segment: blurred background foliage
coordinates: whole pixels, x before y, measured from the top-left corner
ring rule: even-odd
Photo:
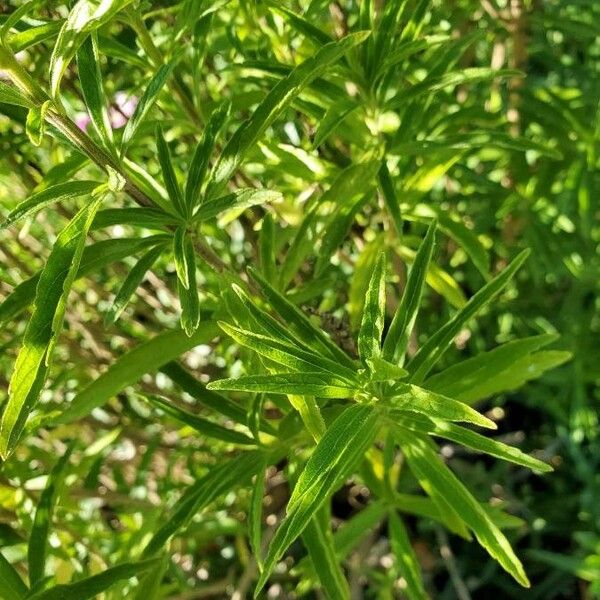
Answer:
[[[446,534],[431,520],[409,515],[407,520],[429,591],[437,598],[600,598],[600,444],[598,422],[600,363],[599,153],[600,149],[600,4],[591,0],[455,0],[451,2],[410,0],[399,25],[381,46],[365,45],[322,74],[265,133],[234,177],[240,187],[263,187],[283,193],[283,202],[228,215],[202,228],[221,259],[237,268],[260,263],[265,214],[273,229],[274,263],[282,288],[346,340],[357,327],[368,278],[380,247],[391,248],[399,285],[432,216],[438,216],[442,233],[420,316],[416,345],[525,247],[534,250],[513,286],[470,328],[461,333],[442,367],[514,339],[538,333],[561,333],[552,350],[569,350],[573,357],[520,389],[484,400],[478,407],[498,422],[501,438],[550,461],[556,471],[541,478],[513,465],[469,454],[448,444],[441,452],[477,497],[503,507],[515,517],[510,535],[533,583],[531,590],[520,590],[477,545]],[[172,78],[130,148],[128,159],[159,175],[153,139],[155,122],[161,122],[177,169],[184,174],[208,116],[224,97],[232,101],[231,133],[280,78],[328,39],[375,26],[359,1],[154,1],[141,3],[141,18],[113,19],[98,31],[103,80],[117,136],[157,66],[166,58],[177,58]],[[0,473],[0,547],[12,563],[23,560],[33,507],[66,440],[77,439],[80,461],[69,466],[50,541],[56,580],[68,581],[72,573],[126,560],[159,522],[163,510],[221,454],[228,453],[228,444],[203,439],[145,403],[130,388],[81,421],[30,435]],[[116,258],[74,284],[64,332],[39,421],[106,369],[112,358],[179,321],[175,268],[168,257],[161,257],[120,320],[105,328],[102,317],[133,261]],[[230,494],[197,517],[174,543],[164,598],[244,597],[252,578],[245,527],[249,493]],[[0,216],[4,217],[30,193],[70,177],[99,178],[99,169],[54,135],[32,146],[25,129],[26,110],[0,103]],[[0,234],[0,300],[41,267],[56,234],[82,200],[71,200]],[[195,381],[161,372],[145,376],[137,390],[159,393],[202,412],[203,382],[240,367],[234,346],[200,346],[184,355],[182,364]],[[369,599],[397,595],[385,521],[375,519],[347,562],[351,585]],[[51,48],[68,3],[42,0],[11,37],[19,59],[36,80],[47,82]],[[26,313],[0,309],[0,387],[5,390],[26,321]],[[369,504],[368,489],[355,484],[334,497],[333,516],[336,525],[358,518]],[[75,68],[66,71],[61,96],[68,115],[89,129]],[[267,481],[266,526],[275,522],[289,496],[284,477],[272,467]],[[340,227],[335,201],[317,214],[315,199],[331,188],[358,199]],[[310,586],[298,587],[289,563],[268,597],[315,596]],[[199,267],[202,310],[217,309],[219,285],[210,269]],[[119,224],[92,232],[93,242],[150,235],[144,228]],[[389,178],[354,165],[384,148]],[[402,220],[383,210],[386,184],[400,201]],[[544,364],[531,363],[532,376],[565,360],[548,352]],[[21,4],[12,0],[2,4],[3,18]],[[492,78],[484,70],[507,70]]]

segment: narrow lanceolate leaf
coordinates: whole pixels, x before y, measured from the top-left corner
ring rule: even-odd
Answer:
[[[424,418],[416,415],[407,418],[403,418],[401,422],[402,426],[418,432],[438,436],[469,448],[524,467],[541,473],[553,471],[551,466],[526,454],[519,449],[481,435],[469,429],[435,418]]]
[[[452,421],[462,421],[493,429],[497,428],[495,423],[467,405],[442,395],[431,392],[415,385],[407,384],[400,384],[397,388],[397,394],[389,400],[390,406],[397,410],[420,413],[426,416]]]
[[[34,586],[43,579],[44,575],[48,542],[48,536],[52,520],[58,489],[64,476],[64,471],[73,450],[71,445],[58,461],[49,476],[44,490],[37,505],[28,544],[28,569],[30,585]]]
[[[376,357],[367,361],[367,365],[370,371],[370,379],[373,381],[393,381],[403,379],[408,377],[408,372],[395,364],[387,362],[387,361],[380,357]]]
[[[3,43],[12,30],[19,22],[23,18],[36,7],[37,0],[31,0],[26,2],[14,10],[9,14],[6,17],[0,28],[0,39]]]
[[[175,63],[171,62],[161,66],[147,86],[137,105],[133,115],[126,125],[123,133],[122,144],[123,151],[131,140],[150,109],[154,103],[172,70]]]
[[[231,459],[222,461],[187,489],[171,510],[169,515],[164,518],[164,523],[153,535],[143,553],[144,557],[152,556],[159,552],[172,536],[176,534],[181,528],[186,526],[195,515],[209,504],[218,498],[242,485],[246,485],[260,470],[265,460],[265,455],[263,451],[256,450],[244,453]]]
[[[263,501],[265,490],[265,484],[267,464],[265,460],[257,473],[252,487],[252,491],[248,515],[248,538],[256,561],[260,568],[262,568],[262,527]]]
[[[279,527],[271,543],[264,567],[256,587],[255,595],[260,591],[267,581],[275,565],[289,546],[304,530],[319,509],[336,490],[346,477],[350,476],[362,458],[366,450],[370,447],[378,429],[379,413],[373,405],[357,404],[346,409],[336,418],[314,450],[295,486],[286,510],[286,517]]]
[[[4,221],[0,225],[0,229],[10,226],[21,219],[30,216],[34,214],[46,206],[53,203],[60,202],[89,194],[100,184],[94,181],[80,180],[54,184],[34,194],[22,202],[13,210],[9,214]]]
[[[276,286],[277,274],[276,251],[276,225],[271,214],[267,212],[262,220],[259,238],[259,248],[260,270],[268,281]]]
[[[322,398],[348,398],[353,396],[356,391],[346,380],[320,372],[304,372],[302,373],[286,373],[267,375],[253,375],[236,378],[219,380],[208,384],[206,389],[213,390],[222,390],[248,392],[256,393],[260,392],[278,394],[312,395]]]
[[[348,115],[359,107],[359,104],[353,102],[340,106],[337,102],[328,108],[323,118],[319,122],[315,134],[313,142],[313,148],[317,148],[325,142],[326,140],[344,120]]]
[[[329,512],[324,505],[311,520],[310,519],[302,535],[302,540],[307,550],[315,571],[328,598],[335,600],[344,600],[350,597],[350,593],[346,579],[336,554],[330,526],[330,517]]]
[[[187,215],[190,216],[194,210],[202,201],[201,192],[211,157],[217,137],[229,115],[231,105],[229,102],[225,102],[212,114],[203,132],[202,138],[196,148],[190,165],[185,188],[185,200]]]
[[[208,437],[235,444],[250,445],[254,445],[255,441],[243,433],[229,429],[177,407],[167,399],[153,394],[144,394],[143,397],[166,414],[178,421],[190,427],[202,435]]]
[[[158,155],[160,165],[165,186],[171,202],[177,213],[182,216],[186,216],[186,210],[181,190],[172,163],[170,151],[160,126],[156,130],[156,135]]]
[[[326,425],[316,402],[314,396],[300,395],[289,394],[288,397],[290,403],[299,413],[306,428],[316,442],[320,441],[326,430]]]
[[[537,350],[557,340],[557,335],[545,334],[508,342],[494,349],[461,362],[427,379],[425,387],[434,391],[443,392],[461,401],[469,404],[494,394],[516,388],[527,380],[537,376],[537,370],[532,368],[538,355]]]
[[[281,317],[286,324],[291,327],[302,342],[337,361],[351,369],[355,368],[354,361],[342,350],[319,328],[314,325],[307,316],[283,295],[279,292],[256,270],[250,269],[250,273],[255,282],[259,285],[261,291],[272,307]]]
[[[79,78],[81,83],[81,88],[92,124],[98,135],[106,147],[112,148],[113,135],[107,109],[108,103],[103,89],[96,33],[94,31],[82,44],[77,53],[77,62]]]
[[[19,106],[26,108],[30,108],[34,106],[33,102],[24,95],[15,87],[0,81],[0,103],[4,103],[12,105]]]
[[[356,376],[355,372],[326,358],[291,345],[285,341],[257,334],[220,322],[219,325],[224,332],[238,342],[277,363],[299,372],[312,371],[321,371],[327,374],[336,376],[346,381],[351,385],[356,383]]]
[[[329,43],[324,46],[313,56],[306,60],[275,85],[255,110],[250,118],[238,128],[223,150],[213,171],[207,195],[211,197],[220,191],[241,162],[249,148],[251,148],[270,125],[303,89],[350,49],[364,41],[368,36],[370,32],[360,32],[347,36],[339,41]]]
[[[0,588],[9,600],[21,600],[25,598],[29,590],[14,567],[8,561],[0,551]]]
[[[129,272],[118,291],[105,317],[105,324],[109,325],[116,322],[125,308],[138,287],[140,286],[146,274],[152,267],[156,261],[165,250],[164,246],[160,245],[152,248],[140,258]]]
[[[299,340],[285,325],[257,306],[253,300],[236,284],[232,284],[231,289],[232,293],[225,291],[224,296],[228,312],[238,325],[250,328],[259,333],[266,336],[284,341],[289,345],[293,347],[297,346],[311,353],[315,354],[315,349]]]
[[[202,203],[194,216],[194,220],[199,221],[205,221],[216,217],[225,211],[236,210],[240,211],[251,206],[280,202],[283,196],[278,192],[268,190],[252,189],[241,189],[221,197],[211,199]]]
[[[200,344],[209,343],[219,332],[216,322],[206,321],[202,326],[192,337],[187,336],[184,331],[179,330],[162,333],[147,341],[142,343],[123,355],[111,364],[108,370],[77,394],[69,406],[54,422],[60,423],[69,423],[87,415],[96,408],[101,406],[125,388],[136,383],[145,373],[152,373],[160,367]]]
[[[39,591],[27,596],[28,600],[63,600],[70,598],[81,600],[89,600],[95,598],[115,584],[120,581],[124,581],[144,573],[159,566],[161,559],[157,558],[131,563],[123,563],[100,573],[73,583],[56,585],[48,589]]]
[[[524,587],[529,587],[529,582],[521,563],[514,553],[506,537],[494,523],[486,512],[460,481],[441,460],[427,439],[403,429],[399,434],[398,438],[409,465],[416,477],[423,483],[426,490],[433,488],[453,505],[463,520],[473,532],[479,542],[488,552],[510,574]]]
[[[178,271],[184,271],[187,287],[184,286],[182,279],[178,276],[178,290],[181,307],[181,326],[189,337],[197,330],[200,322],[200,308],[197,284],[195,254],[190,235],[186,234],[183,237],[183,241],[181,250],[182,254],[178,259],[181,266]]]
[[[378,173],[378,179],[386,209],[391,215],[398,238],[401,239],[403,234],[403,222],[399,199],[396,193],[386,161],[383,160]]]
[[[26,121],[26,132],[32,144],[36,146],[40,146],[45,130],[45,120],[50,101],[49,100],[38,106],[35,106],[29,109]]]
[[[171,559],[166,553],[161,558],[159,564],[144,576],[137,587],[135,598],[135,600],[160,600],[163,596],[161,593],[161,583],[168,567]]]
[[[361,360],[365,362],[379,356],[381,340],[385,317],[385,299],[386,265],[385,254],[381,253],[377,261],[367,290],[361,325],[358,338],[358,347]]]
[[[430,225],[426,235],[416,255],[408,276],[406,285],[399,305],[394,316],[383,345],[383,356],[387,361],[404,363],[404,357],[408,343],[418,312],[423,289],[432,255],[435,242],[435,234],[436,224],[434,220]]]
[[[389,515],[389,528],[391,545],[400,574],[404,579],[406,583],[406,587],[404,591],[409,600],[427,600],[429,597],[424,588],[419,562],[411,545],[409,537],[405,527],[395,510],[392,510]]]
[[[177,361],[173,361],[161,366],[160,371],[166,375],[184,391],[194,398],[197,402],[206,407],[211,409],[236,423],[246,425],[246,413],[245,409],[225,396],[210,391],[197,379],[185,369]],[[260,426],[263,431],[275,432],[268,424],[261,422]]]
[[[420,349],[408,365],[408,369],[411,374],[411,381],[418,383],[422,382],[430,371],[452,342],[454,338],[459,332],[477,313],[503,290],[526,259],[529,254],[529,250],[524,250],[514,259],[510,265],[495,278],[478,291],[460,311],[445,325],[436,332]]]
[[[23,344],[16,361],[9,388],[9,397],[4,409],[0,426],[0,455],[5,459],[12,452],[18,441],[28,416],[35,405],[44,383],[54,344],[62,326],[66,299],[78,269],[83,251],[86,235],[101,200],[96,199],[78,213],[59,235],[54,245],[38,282],[32,315],[24,335]]]
[[[185,226],[181,224],[174,233],[173,242],[173,255],[177,276],[181,284],[185,289],[189,289],[189,273],[190,267],[187,260],[188,256],[186,250],[187,231]]]
[[[95,31],[134,0],[79,0],[70,12],[59,33],[50,61],[50,83],[51,93],[55,98],[58,94],[60,83],[65,72],[80,46],[89,33]]]

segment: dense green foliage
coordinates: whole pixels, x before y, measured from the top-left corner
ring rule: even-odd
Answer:
[[[554,0],[462,0],[451,4],[430,0],[180,0],[9,0],[0,15],[0,382],[0,599],[267,597],[390,598],[600,598],[600,444],[597,419],[599,367],[600,4]]]

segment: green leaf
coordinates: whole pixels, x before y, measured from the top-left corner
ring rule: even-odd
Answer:
[[[355,372],[333,361],[313,353],[308,352],[298,347],[277,339],[272,338],[234,327],[219,321],[220,328],[234,340],[277,363],[299,372],[310,371],[317,371],[338,377],[351,385],[356,384],[356,377]]]
[[[253,146],[263,133],[301,91],[331,65],[353,47],[363,42],[368,36],[370,32],[360,32],[349,35],[342,39],[325,45],[313,56],[307,59],[276,84],[253,112],[251,117],[238,128],[223,150],[212,172],[207,196],[211,197],[220,191],[240,164],[249,148]]]
[[[202,435],[208,437],[235,444],[250,445],[254,445],[255,441],[243,433],[229,429],[177,407],[168,400],[160,396],[152,394],[144,394],[141,396],[169,416],[190,427]]]
[[[95,219],[92,225],[92,230],[100,229],[116,225],[128,225],[155,230],[169,231],[178,225],[179,220],[172,215],[159,208],[149,207],[126,207],[100,210],[96,215]]]
[[[189,254],[186,250],[186,246],[188,238],[187,231],[185,225],[180,225],[175,231],[173,239],[173,255],[177,276],[182,285],[185,289],[189,289],[190,285],[189,278],[190,265],[188,263]]]
[[[24,218],[34,214],[46,206],[50,204],[72,199],[89,194],[100,184],[94,181],[80,180],[76,180],[52,185],[32,195],[21,203],[9,213],[4,222],[0,224],[0,230],[10,226]]]
[[[29,414],[34,407],[43,386],[57,336],[62,328],[66,300],[80,263],[87,233],[102,198],[98,198],[82,209],[76,215],[58,236],[37,284],[33,312],[24,335],[23,345],[18,355],[10,382],[8,402],[4,406],[0,428],[0,455],[5,459],[15,448]]]
[[[224,295],[228,311],[233,319],[239,324],[259,332],[265,336],[287,342],[287,346],[297,347],[311,354],[320,353],[313,348],[294,336],[289,329],[270,315],[258,307],[238,285],[231,284],[232,295],[227,291]]]
[[[379,413],[373,405],[356,404],[343,411],[330,426],[310,457],[295,486],[287,506],[286,517],[277,530],[271,543],[264,567],[255,590],[255,597],[265,585],[275,565],[289,546],[305,529],[318,510],[335,491],[345,478],[350,476],[375,438],[378,427]]]
[[[170,516],[163,518],[164,524],[154,533],[143,552],[144,557],[152,556],[159,552],[172,536],[188,524],[195,515],[216,499],[240,486],[246,485],[261,468],[265,460],[265,454],[262,450],[248,451],[229,460],[223,460],[188,488],[172,508]]]
[[[479,452],[485,453],[500,459],[508,461],[541,473],[549,472],[553,470],[551,466],[526,454],[519,449],[481,435],[463,427],[435,418],[423,418],[415,416],[403,419],[401,425],[419,433],[424,433],[444,438]]]
[[[335,130],[345,119],[348,115],[357,109],[360,105],[353,102],[341,106],[336,103],[329,107],[322,118],[318,123],[315,133],[313,143],[313,148],[319,148]]]
[[[514,553],[508,541],[504,535],[461,482],[440,459],[427,440],[407,430],[402,430],[399,434],[398,438],[409,465],[415,475],[421,482],[425,482],[425,489],[431,488],[444,495],[447,499],[456,509],[464,521],[471,529],[479,542],[499,564],[523,586],[528,587],[530,585],[521,563]]]
[[[35,146],[40,146],[45,130],[45,122],[46,114],[50,104],[49,100],[38,106],[35,106],[29,109],[26,121],[26,132],[31,142]]]
[[[196,273],[195,253],[190,235],[184,233],[182,247],[174,246],[174,250],[180,251],[180,255],[176,258],[176,264],[179,263],[178,276],[181,272],[185,278],[186,288],[180,277],[178,277],[178,290],[181,306],[181,325],[188,336],[192,336],[197,329],[200,323],[200,309]]]
[[[194,221],[205,221],[214,218],[225,211],[236,210],[240,211],[244,209],[252,206],[278,202],[282,200],[282,195],[278,192],[268,190],[254,189],[240,189],[230,194],[217,198],[207,200],[202,203],[194,216]]]
[[[427,416],[452,421],[462,421],[493,429],[497,428],[495,423],[467,405],[447,397],[411,384],[399,384],[395,389],[396,395],[389,399],[390,406],[398,410],[421,413]]]
[[[28,592],[28,589],[16,570],[8,561],[0,551],[0,587],[6,595],[8,600],[21,600],[25,598]]]
[[[355,369],[354,362],[320,329],[315,326],[305,314],[276,289],[258,272],[254,269],[249,269],[250,275],[259,286],[261,291],[273,308],[287,325],[292,328],[301,341],[318,352],[324,354],[350,369]]]
[[[82,93],[87,107],[92,124],[105,147],[113,148],[113,134],[107,108],[108,103],[103,89],[100,68],[100,57],[99,57],[97,36],[94,31],[82,44],[77,53],[77,64]]]
[[[145,575],[141,580],[136,591],[135,600],[160,600],[164,597],[161,593],[160,587],[164,576],[170,561],[170,557],[166,554],[161,557],[159,565],[154,569]]]
[[[90,33],[97,30],[110,19],[134,0],[79,0],[71,10],[60,31],[50,59],[50,79],[51,95],[57,98],[62,77],[81,44]]]
[[[31,27],[22,31],[16,31],[10,35],[10,46],[15,54],[27,49],[48,39],[56,37],[63,24],[61,20],[57,20],[44,23],[35,27]]]
[[[431,390],[445,393],[463,402],[470,404],[491,395],[516,388],[529,379],[536,376],[537,372],[530,367],[535,364],[536,350],[557,340],[559,336],[552,334],[545,334],[508,342],[490,351],[481,353],[476,356],[460,362],[439,373],[429,377],[424,385]]]
[[[386,277],[386,265],[385,254],[383,251],[379,256],[375,265],[366,294],[365,305],[363,311],[363,315],[358,338],[358,346],[360,358],[364,363],[379,356],[381,351],[380,347],[385,317],[385,305],[386,293],[385,289]]]
[[[172,162],[169,148],[166,142],[162,131],[162,127],[158,126],[156,130],[156,140],[158,153],[158,157],[166,189],[171,202],[177,213],[182,216],[186,216],[186,209],[180,187],[176,177]]]
[[[291,26],[311,40],[320,45],[329,43],[333,40],[329,35],[299,15],[281,5],[281,4],[272,0],[267,0],[267,3],[270,10],[279,14],[287,20]]]
[[[435,243],[436,222],[434,220],[429,227],[426,235],[416,255],[409,273],[401,301],[394,315],[392,322],[386,335],[383,347],[383,357],[390,362],[399,362],[402,366],[410,336],[412,332],[420,306],[421,297]]]
[[[190,164],[185,190],[185,201],[188,216],[192,215],[196,206],[202,203],[201,192],[202,186],[205,181],[206,174],[211,156],[219,133],[222,129],[230,113],[231,105],[229,102],[224,102],[221,106],[214,111],[209,120],[203,132],[202,138],[197,146]]]
[[[81,600],[90,600],[107,590],[117,582],[127,580],[157,567],[162,559],[152,559],[137,562],[123,563],[108,569],[96,575],[68,584],[60,584],[45,590],[38,591],[28,596],[28,600],[63,600],[70,598]]]
[[[427,284],[434,290],[445,298],[454,308],[461,309],[466,305],[467,300],[461,287],[455,279],[446,271],[442,269],[434,262],[430,262],[427,272],[426,279]],[[399,257],[404,261],[411,264],[415,261],[416,252],[404,245],[399,245],[394,248]]]
[[[381,357],[377,357],[366,361],[370,371],[370,381],[393,381],[406,378],[408,376],[408,372],[395,364],[388,362]]]
[[[302,540],[307,550],[315,571],[328,598],[335,600],[345,600],[350,597],[350,591],[342,569],[336,555],[330,527],[330,515],[323,505],[308,523],[302,534]]]
[[[475,233],[465,225],[459,217],[445,211],[432,208],[424,204],[418,204],[412,209],[404,214],[407,220],[413,220],[427,223],[433,219],[437,219],[439,228],[447,235],[454,239],[471,259],[476,267],[485,279],[489,279],[490,259],[487,251],[480,241]]]
[[[306,428],[316,442],[320,441],[326,430],[326,425],[316,402],[314,396],[298,395],[289,394],[288,398],[294,409],[298,411]]]
[[[412,547],[405,527],[402,521],[398,516],[395,511],[390,511],[389,516],[389,529],[391,546],[400,572],[406,583],[406,587],[404,591],[409,600],[427,600],[429,597],[425,591],[422,579],[421,571],[418,560]]]
[[[140,258],[128,273],[105,316],[105,325],[110,325],[116,322],[129,302],[131,297],[141,284],[146,274],[151,268],[164,251],[164,246],[159,245],[152,248]]]
[[[259,249],[260,269],[267,281],[276,286],[277,277],[276,275],[277,269],[275,240],[276,234],[276,226],[270,213],[267,212],[261,222],[261,226],[259,238]]]
[[[349,283],[348,302],[348,308],[350,323],[352,330],[358,330],[361,322],[364,309],[366,294],[375,265],[385,246],[385,242],[383,236],[378,236],[365,245],[358,257],[354,266],[354,271]]]
[[[201,404],[209,408],[239,424],[246,425],[246,413],[245,409],[226,397],[210,391],[177,362],[170,362],[160,367],[160,371],[167,375],[170,379]],[[260,425],[263,430],[273,432],[272,428],[263,422]]]
[[[312,395],[323,398],[348,398],[353,396],[356,391],[346,380],[321,372],[304,372],[300,373],[285,373],[266,375],[255,375],[215,381],[208,384],[206,389],[213,390],[222,390],[248,392],[256,393],[261,392],[279,394]]]
[[[207,321],[191,338],[181,330],[169,331],[160,334],[149,340],[138,345],[114,361],[106,371],[77,394],[68,407],[53,422],[58,423],[71,423],[91,413],[94,409],[102,406],[110,399],[127,387],[134,384],[146,373],[153,373],[163,365],[169,362],[198,345],[209,343],[218,333],[218,328],[215,322]]]
[[[29,0],[7,15],[3,15],[5,19],[0,28],[0,40],[4,42],[10,33],[11,29],[15,28],[22,19],[36,7],[38,0]]]
[[[122,155],[125,149],[131,140],[150,109],[153,105],[170,74],[174,66],[173,61],[160,67],[149,83],[140,99],[132,116],[127,123],[124,130],[122,140]]]
[[[255,481],[252,486],[252,491],[248,514],[248,538],[257,564],[262,570],[262,526],[263,504],[267,466],[266,460],[258,472],[255,477]]]
[[[33,102],[24,95],[15,87],[0,81],[0,103],[24,107],[25,108],[31,108],[34,106]]]
[[[63,478],[65,469],[74,448],[70,445],[60,458],[51,472],[36,508],[28,544],[28,568],[30,585],[35,587],[44,577],[49,532],[52,521],[57,494]]]
[[[403,224],[402,215],[400,207],[400,203],[397,196],[386,161],[383,159],[378,174],[379,186],[381,190],[385,206],[391,217],[399,240],[403,235]]]
[[[473,67],[463,69],[460,71],[448,72],[439,76],[429,77],[421,82],[411,86],[406,90],[398,93],[396,97],[392,98],[388,103],[388,107],[392,109],[400,107],[407,102],[425,94],[432,94],[440,91],[446,88],[451,88],[469,83],[499,79],[505,79],[524,75],[519,70],[501,69],[497,70],[491,68]]]
[[[321,246],[318,253],[315,272],[318,276],[329,266],[331,258],[347,236],[357,213],[367,200],[376,184],[376,175],[380,167],[378,161],[371,160],[351,165],[340,172],[328,190],[324,193],[319,202],[320,206],[331,206],[330,212],[325,221],[323,229]]]
[[[411,381],[418,383],[422,382],[430,371],[452,342],[454,338],[459,332],[477,313],[503,290],[529,255],[529,250],[524,250],[514,259],[512,263],[495,278],[478,291],[469,301],[465,307],[455,314],[453,318],[426,341],[408,365],[408,369],[411,374]]]

